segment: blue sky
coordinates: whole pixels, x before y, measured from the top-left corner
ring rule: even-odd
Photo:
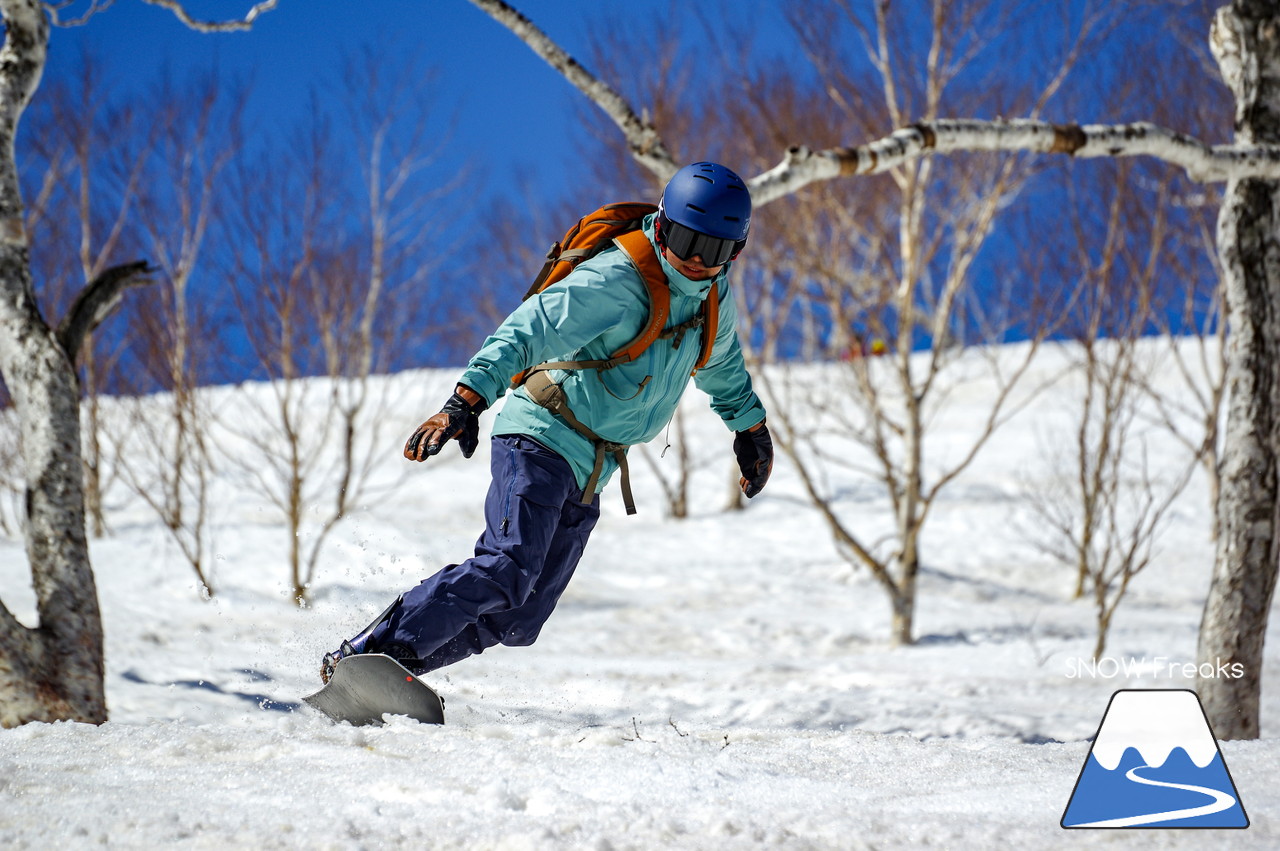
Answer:
[[[188,31],[167,11],[133,0],[121,0],[82,27],[54,29],[46,80],[74,72],[84,46],[105,64],[114,83],[146,87],[169,70],[178,74],[213,66],[227,79],[251,79],[250,113],[259,129],[286,123],[306,108],[308,88],[333,85],[345,55],[364,45],[412,54],[419,67],[439,70],[439,103],[458,109],[457,145],[494,180],[531,174],[537,186],[555,187],[574,157],[574,140],[565,131],[584,98],[504,28],[465,0],[281,0],[279,7],[260,17],[250,32],[209,35]],[[585,60],[593,27],[664,27],[658,10],[673,8],[663,4],[529,0],[515,5],[576,57]],[[188,2],[192,13],[208,17],[248,8],[249,1]],[[741,4],[746,21],[767,13],[773,4],[751,0]]]
[[[390,50],[415,51],[424,67],[440,67],[446,103],[465,98],[466,105],[460,112],[459,138],[463,146],[515,164],[523,156],[554,147],[556,127],[547,115],[563,108],[572,94],[551,69],[465,0],[364,0],[283,0],[278,8],[262,16],[251,31],[210,35],[188,31],[168,12],[133,0],[123,0],[82,28],[54,31],[47,74],[51,77],[74,70],[81,44],[89,46],[108,66],[113,77],[143,87],[170,69],[179,73],[202,67],[217,67],[221,76],[252,79],[251,112],[259,128],[286,123],[306,108],[309,87],[330,85],[346,53],[364,45],[391,44]],[[580,39],[578,21],[562,12],[559,16],[566,42]],[[224,1],[202,6],[240,9],[248,4]],[[518,149],[508,143],[513,137],[526,140]],[[551,110],[534,106],[555,104]]]
[[[250,32],[209,35],[188,31],[170,12],[135,0],[119,0],[81,27],[54,29],[46,79],[74,73],[85,47],[105,65],[114,85],[145,87],[170,71],[179,75],[210,67],[228,79],[251,79],[250,112],[260,133],[287,124],[307,108],[309,87],[323,86],[326,99],[341,100],[339,72],[343,57],[366,45],[404,55],[422,69],[438,69],[440,105],[458,110],[457,146],[495,182],[526,175],[552,192],[572,166],[582,129],[574,120],[585,99],[508,31],[465,0],[280,0],[278,7],[260,17]],[[718,15],[719,5],[661,2],[621,3],[616,0],[516,0],[514,5],[588,66],[591,34],[613,26],[629,34],[651,33],[654,41],[697,30],[699,15]],[[787,0],[736,0],[733,19],[722,21],[725,32],[737,27],[756,38],[755,50],[786,60],[799,57],[780,12]],[[240,16],[254,0],[185,0],[185,5],[199,17]],[[1081,77],[1104,73],[1104,67],[1077,69],[1072,88]],[[1074,115],[1077,120],[1115,120],[1132,116]],[[1045,21],[1044,32],[1052,34],[1062,27],[1062,20]],[[88,0],[78,0],[63,17],[82,11]],[[999,50],[989,57],[999,63]],[[637,55],[637,66],[648,58]]]

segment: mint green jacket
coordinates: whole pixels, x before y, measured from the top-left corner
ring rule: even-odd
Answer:
[[[582,263],[566,278],[525,301],[493,332],[470,362],[459,382],[479,393],[490,406],[506,392],[515,373],[548,361],[605,359],[632,341],[649,317],[649,300],[643,280],[623,251],[613,247]],[[609,370],[553,371],[550,376],[564,387],[571,412],[604,440],[629,445],[647,442],[657,436],[673,416],[701,351],[703,330],[689,331],[677,348],[671,338],[657,340],[634,361]],[[713,285],[720,288],[717,336],[709,362],[696,374],[695,385],[710,397],[711,406],[732,431],[744,431],[765,419],[765,409],[752,387],[737,335],[737,310],[726,278],[730,264],[713,280],[697,282],[681,276],[659,253],[672,293],[667,329],[692,319]],[[553,414],[531,401],[522,389],[516,389],[494,421],[492,434],[527,434],[568,460],[583,488],[590,475],[596,454],[592,443]],[[602,490],[618,464],[608,455],[596,490]],[[652,215],[645,220],[645,233],[653,240]]]

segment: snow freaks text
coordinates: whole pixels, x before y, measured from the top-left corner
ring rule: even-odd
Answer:
[[[1098,658],[1074,658],[1066,660],[1066,677],[1070,679],[1098,679],[1133,678],[1142,677],[1158,679],[1194,678],[1209,679],[1237,679],[1245,676],[1245,666],[1239,662],[1229,662],[1219,659],[1213,662],[1194,663],[1174,660],[1167,657],[1116,657],[1109,656]]]

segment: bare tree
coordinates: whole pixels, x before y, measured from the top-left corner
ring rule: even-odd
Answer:
[[[119,418],[110,434],[115,464],[129,490],[152,509],[196,576],[201,595],[212,596],[214,587],[210,561],[208,488],[212,469],[211,427],[216,416],[201,385],[213,357],[212,298],[196,289],[201,279],[210,280],[209,263],[200,263],[219,202],[218,187],[228,164],[242,146],[238,128],[243,92],[229,91],[215,76],[208,76],[183,86],[166,79],[148,98],[157,107],[154,123],[159,130],[154,163],[139,202],[138,218],[163,281],[154,298],[138,300],[131,314],[130,361],[120,384],[133,395],[119,402],[129,415]]]
[[[328,264],[337,258],[322,256],[336,230],[331,220],[336,196],[323,152],[328,146],[321,127],[315,126],[293,143],[293,156],[284,164],[264,160],[238,163],[233,178],[235,205],[229,238],[238,247],[228,276],[234,283],[235,296],[258,374],[270,380],[260,394],[246,395],[245,402],[257,414],[231,426],[231,431],[253,449],[249,452],[237,451],[224,459],[247,475],[250,487],[284,514],[289,542],[288,565],[293,598],[303,604],[306,594],[304,541],[301,534],[307,503],[313,500],[319,468],[335,429],[335,413],[327,398],[329,392],[311,377],[324,374],[323,351],[318,345],[320,317],[314,310],[326,273],[331,281],[339,275]]]
[[[431,91],[434,72],[423,73],[411,67],[392,71],[375,51],[349,59],[345,77],[361,95],[350,104],[349,122],[360,138],[362,224],[352,242],[355,264],[334,281],[320,308],[326,372],[332,383],[333,405],[338,413],[341,437],[340,470],[329,512],[307,562],[306,585],[312,582],[322,542],[332,528],[369,494],[373,464],[383,450],[394,401],[388,384],[371,380],[439,329],[423,310],[432,300],[423,296],[443,263],[433,245],[445,217],[436,212],[465,179],[465,172],[446,179],[435,176],[452,133],[450,122],[423,93]]]
[[[1150,352],[1141,348],[1137,336],[1083,341],[1078,371],[1083,393],[1073,408],[1074,426],[1068,435],[1051,435],[1045,453],[1051,459],[1048,484],[1041,482],[1027,497],[1040,524],[1034,543],[1076,572],[1075,597],[1088,597],[1095,610],[1096,634],[1093,656],[1103,656],[1112,622],[1135,577],[1151,564],[1167,514],[1184,489],[1198,461],[1189,452],[1187,464],[1177,469],[1152,469],[1148,448],[1152,429],[1144,423],[1139,409],[1143,398],[1140,388],[1151,371]]]
[[[240,204],[237,242],[252,248],[237,258],[238,300],[260,372],[272,380],[253,431],[239,430],[255,449],[248,457],[231,457],[286,518],[292,597],[305,605],[328,535],[352,510],[374,497],[374,462],[388,448],[387,432],[394,425],[392,387],[372,380],[431,333],[429,280],[438,267],[440,253],[428,251],[442,197],[457,186],[454,179],[437,179],[435,171],[449,128],[420,96],[421,75],[405,67],[386,79],[387,68],[368,54],[350,65],[344,79],[364,81],[353,88],[368,95],[355,101],[344,120],[360,134],[359,183],[346,180],[349,161],[334,152],[327,120],[320,115],[297,137],[291,162],[246,166],[237,179]],[[362,211],[355,226],[339,221],[350,211]]]
[[[1068,184],[1070,235],[1060,242],[1047,234],[1045,248],[1076,259],[1071,265],[1081,276],[1067,287],[1074,293],[1062,331],[1076,343],[1071,349],[1079,361],[1071,371],[1080,389],[1079,398],[1071,397],[1068,429],[1048,434],[1043,454],[1050,459],[1049,482],[1037,482],[1026,495],[1038,522],[1032,541],[1076,573],[1074,598],[1090,596],[1096,615],[1095,659],[1103,655],[1112,621],[1134,578],[1150,564],[1164,518],[1188,482],[1198,460],[1198,452],[1188,452],[1186,464],[1175,469],[1151,470],[1147,448],[1154,424],[1140,410],[1151,398],[1156,363],[1152,345],[1143,346],[1144,335],[1165,325],[1166,268],[1161,259],[1168,253],[1169,222],[1175,215],[1168,173],[1154,189],[1141,187],[1135,162],[1099,170],[1098,180]]]
[[[4,21],[4,43],[0,51],[0,372],[12,397],[18,420],[26,485],[25,535],[39,621],[35,628],[25,626],[0,604],[0,725],[12,726],[35,720],[68,719],[101,724],[106,718],[101,618],[87,546],[79,413],[79,388],[73,362],[87,334],[111,312],[127,288],[143,279],[146,263],[107,267],[83,289],[60,322],[50,323],[37,306],[24,204],[14,152],[19,123],[39,84],[47,54],[51,16],[56,19],[59,7],[34,0],[0,0],[0,14]]]

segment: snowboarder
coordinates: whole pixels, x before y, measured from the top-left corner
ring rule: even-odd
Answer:
[[[419,462],[439,453],[447,441],[456,440],[465,458],[477,450],[479,416],[509,389],[513,376],[534,375],[514,389],[493,427],[490,487],[485,504],[486,527],[470,560],[450,565],[397,598],[371,625],[323,658],[321,676],[326,682],[342,658],[361,653],[386,653],[417,675],[451,664],[499,643],[511,646],[531,645],[567,586],[599,516],[599,492],[619,467],[630,512],[625,456],[626,447],[656,438],[673,414],[691,376],[731,431],[744,494],[752,498],[763,489],[772,469],[773,450],[762,403],[753,390],[736,333],[736,309],[726,281],[728,269],[747,241],[752,203],[745,182],[722,164],[696,163],[680,169],[664,189],[656,212],[642,218],[640,246],[650,259],[649,277],[665,274],[663,301],[670,298],[661,336],[631,360],[616,357],[643,327],[664,318],[653,312],[642,265],[619,243],[582,262],[568,276],[525,300],[490,336],[469,364],[442,410],[418,427],[406,444],[404,457]],[[718,304],[713,316],[702,305]]]

